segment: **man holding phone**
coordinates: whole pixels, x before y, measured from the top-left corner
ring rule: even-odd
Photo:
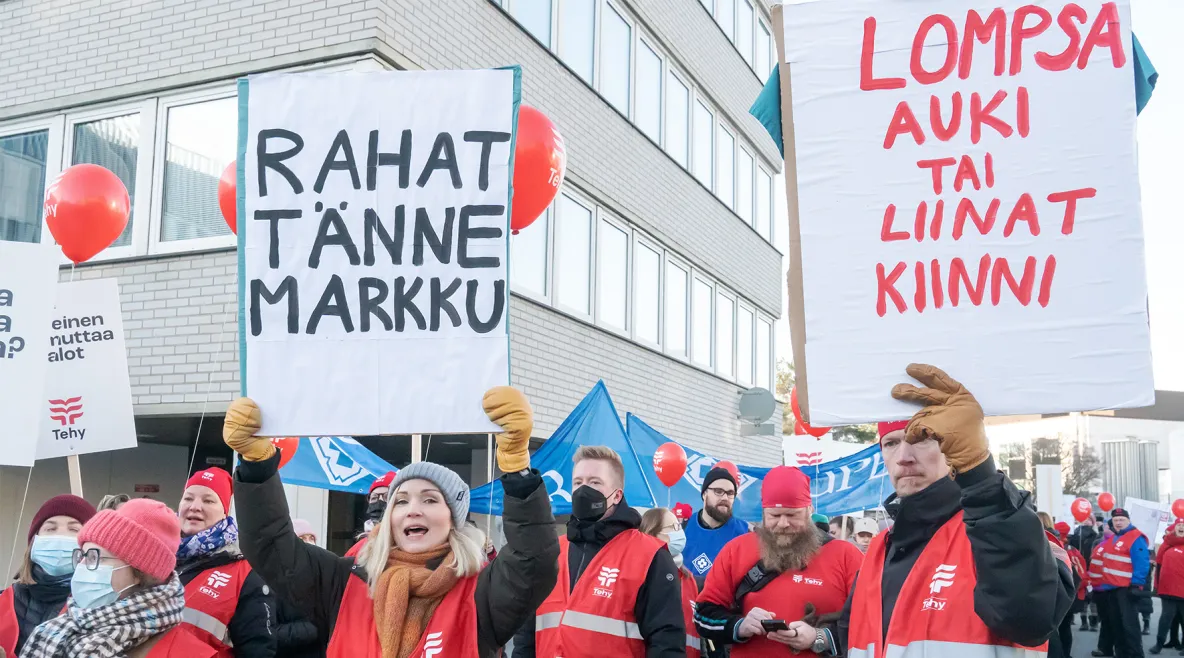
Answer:
[[[695,621],[701,636],[720,646],[731,646],[731,658],[786,656],[789,648],[809,657],[833,645],[832,636],[825,623],[827,615],[837,618],[854,582],[864,556],[852,543],[833,539],[813,524],[809,477],[796,468],[780,466],[769,471],[762,484],[763,521],[750,533],[733,539],[720,550],[698,600]]]

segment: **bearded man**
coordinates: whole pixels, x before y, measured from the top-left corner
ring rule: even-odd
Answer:
[[[749,532],[749,524],[733,516],[734,503],[738,493],[738,481],[728,469],[717,466],[711,469],[704,478],[701,490],[703,508],[686,523],[685,532],[687,541],[683,553],[685,566],[691,573],[701,591],[704,586],[705,580],[721,549],[730,541]]]
[[[789,648],[808,656],[823,654],[833,643],[830,625],[819,620],[836,619],[855,581],[863,556],[853,544],[833,539],[813,524],[809,477],[796,468],[781,466],[771,469],[762,483],[763,520],[752,532],[728,542],[719,553],[698,600],[695,621],[701,635],[717,645],[730,645],[732,658],[786,656]]]

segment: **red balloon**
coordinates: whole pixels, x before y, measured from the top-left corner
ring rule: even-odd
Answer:
[[[566,153],[563,139],[555,126],[547,116],[535,108],[522,104],[519,109],[518,122],[514,159],[511,229],[515,234],[535,221],[553,201],[564,179],[566,167]]]
[[[1171,508],[1174,514],[1177,519],[1184,518],[1184,499],[1176,499],[1172,504]]]
[[[741,480],[741,475],[739,469],[733,462],[726,460],[722,460],[714,464],[713,468],[723,468],[730,473],[738,484]]]
[[[300,437],[274,437],[269,440],[280,452],[280,459],[279,468],[282,469],[293,457],[299,446]]]
[[[798,401],[796,386],[791,388],[791,408],[794,414],[805,433],[816,438],[820,438],[832,429],[829,427],[814,427],[802,420],[802,416]],[[795,434],[797,433],[795,426]]]
[[[1105,512],[1110,512],[1115,506],[1115,500],[1113,495],[1108,492],[1104,492],[1099,495],[1097,501],[1098,506]]]
[[[44,205],[46,222],[50,231],[66,256],[76,264],[85,262],[112,244],[122,233],[127,225],[131,209],[129,195],[123,182],[110,170],[94,164],[77,164],[66,169],[47,187]]]
[[[1074,500],[1071,506],[1071,512],[1074,518],[1079,522],[1083,522],[1089,517],[1092,512],[1092,506],[1087,499],[1078,497]]]
[[[237,196],[236,192],[237,178],[237,168],[236,161],[231,161],[224,170],[219,180],[218,189],[218,203],[223,217],[233,233],[237,234]]]
[[[655,452],[653,458],[654,469],[660,481],[667,487],[671,487],[683,477],[687,466],[687,457],[685,451],[678,443],[669,442],[660,446]]]
[[[796,419],[794,425],[794,434],[797,436],[803,436],[808,434],[807,430],[800,419]]]

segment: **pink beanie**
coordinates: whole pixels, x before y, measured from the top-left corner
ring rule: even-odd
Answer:
[[[175,512],[163,503],[148,499],[132,499],[117,510],[102,510],[85,524],[78,538],[79,547],[91,541],[136,569],[160,581],[168,581],[177,563],[175,555],[180,543],[180,524]]]

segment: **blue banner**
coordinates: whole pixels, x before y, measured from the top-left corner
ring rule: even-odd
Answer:
[[[290,460],[279,471],[282,482],[288,484],[367,495],[372,482],[386,473],[396,469],[350,437],[300,437],[299,446]]]

